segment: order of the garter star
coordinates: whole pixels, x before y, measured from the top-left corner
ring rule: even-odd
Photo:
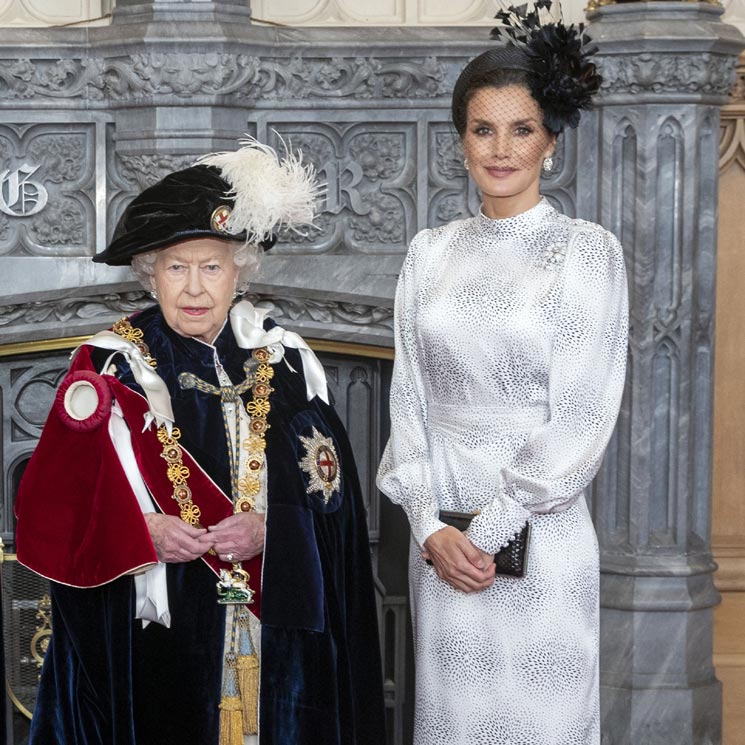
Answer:
[[[313,426],[311,437],[298,436],[306,451],[305,457],[298,463],[302,470],[309,475],[309,484],[306,490],[308,494],[315,492],[323,492],[324,498],[324,505],[328,503],[334,491],[338,490],[340,485],[340,470],[338,466],[338,458],[333,441],[330,437],[325,437]]]

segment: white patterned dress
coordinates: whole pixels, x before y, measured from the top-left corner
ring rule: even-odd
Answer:
[[[482,215],[419,233],[411,243],[396,295],[396,355],[391,394],[391,436],[378,473],[378,487],[407,512],[413,536],[409,568],[416,655],[415,745],[599,745],[598,662],[598,548],[584,493],[597,471],[615,423],[623,391],[627,350],[627,288],[622,250],[616,238],[598,225],[561,216],[544,198],[536,207],[511,218],[495,221]],[[495,553],[530,520],[532,529],[527,575],[521,579],[498,576],[491,588],[468,595],[450,587],[422,560],[419,548],[430,534],[443,527],[437,510],[479,511],[467,534],[480,549]]]

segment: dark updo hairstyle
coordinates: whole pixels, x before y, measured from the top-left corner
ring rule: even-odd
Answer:
[[[454,87],[451,106],[452,120],[458,134],[462,139],[467,125],[467,111],[470,100],[478,90],[489,87],[498,88],[514,85],[523,87],[530,92],[529,74],[530,70],[528,58],[519,48],[511,47],[489,49],[469,62],[459,76]]]

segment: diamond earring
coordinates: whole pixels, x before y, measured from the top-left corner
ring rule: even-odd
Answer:
[[[552,171],[553,167],[553,158],[552,156],[548,156],[548,157],[544,159],[542,168],[547,173]]]
[[[468,160],[466,157],[463,162],[464,168],[468,171],[469,169]]]
[[[157,296],[157,291],[154,289],[152,289],[149,294],[153,300],[157,301],[158,297]]]

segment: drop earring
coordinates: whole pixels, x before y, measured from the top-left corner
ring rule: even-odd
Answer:
[[[152,289],[149,294],[153,300],[157,301],[158,298],[156,289]]]
[[[469,169],[468,160],[466,157],[463,162],[464,168],[468,171]]]
[[[553,167],[553,156],[549,156],[544,159],[542,167],[544,172],[548,173],[552,171]]]

